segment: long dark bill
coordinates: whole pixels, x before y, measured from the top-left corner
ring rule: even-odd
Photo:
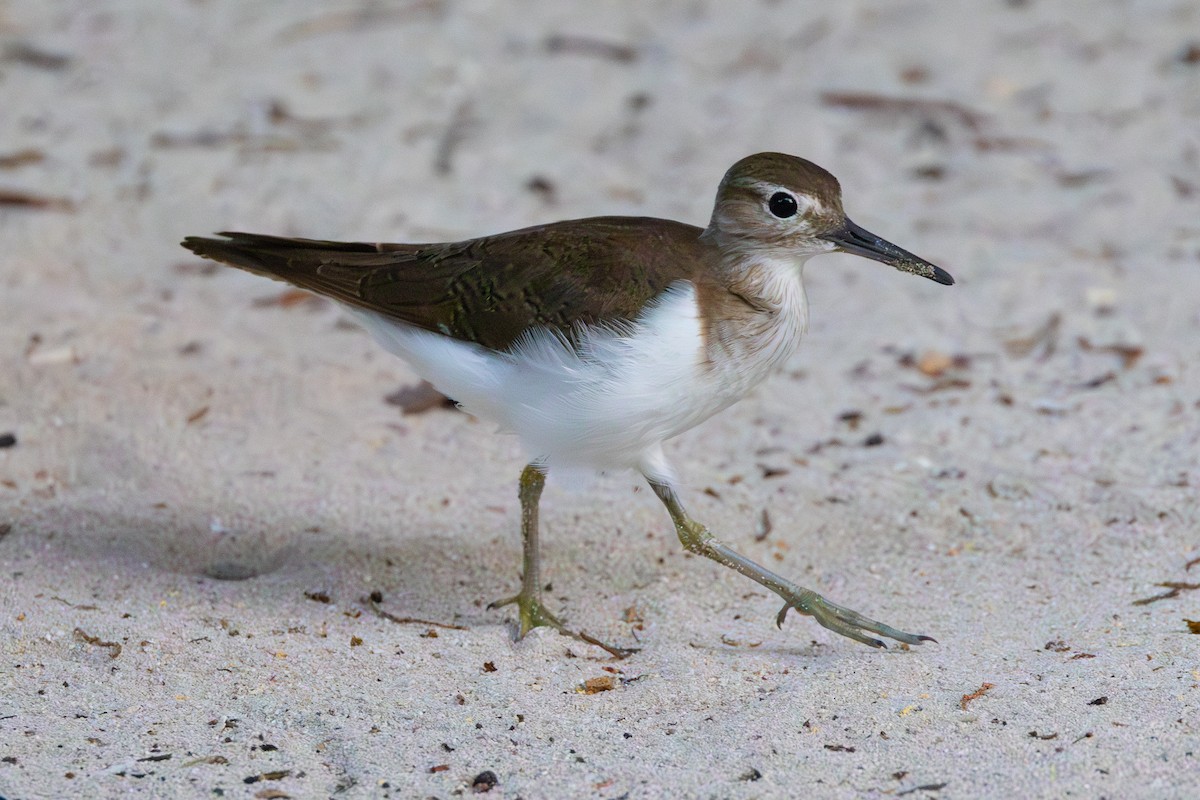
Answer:
[[[954,280],[951,275],[942,269],[889,242],[862,228],[847,218],[844,226],[830,233],[824,234],[822,238],[835,244],[842,251],[861,256],[887,264],[899,270],[924,277],[944,285],[954,285]]]

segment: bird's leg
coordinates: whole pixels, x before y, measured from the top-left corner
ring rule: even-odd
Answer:
[[[850,609],[834,604],[815,592],[797,585],[736,552],[714,537],[706,527],[692,519],[684,509],[672,485],[651,478],[647,478],[654,491],[667,508],[675,525],[677,535],[686,550],[707,557],[752,579],[782,597],[785,603],[777,618],[777,624],[781,626],[789,609],[811,616],[821,625],[837,633],[874,647],[885,647],[884,643],[868,634],[872,633],[908,644],[919,644],[925,641],[934,641],[931,637],[907,633],[870,619]]]
[[[516,603],[519,611],[519,626],[518,639],[522,638],[533,628],[543,626],[552,627],[562,634],[601,648],[618,658],[624,658],[634,653],[637,649],[623,648],[607,644],[581,631],[577,632],[570,630],[554,615],[545,608],[542,598],[543,589],[540,578],[540,562],[538,508],[540,497],[545,484],[545,473],[542,467],[536,463],[530,463],[523,469],[519,483],[519,496],[522,512],[523,564],[522,587],[517,595],[491,603],[489,609]]]
[[[522,471],[519,482],[523,549],[523,569],[521,590],[517,595],[491,603],[488,608],[495,608],[515,603],[519,611],[519,629],[518,638],[523,638],[533,627],[546,626],[552,627],[567,635],[576,636],[543,606],[540,573],[540,557],[538,511],[539,500],[545,483],[545,472],[535,463],[529,463]]]

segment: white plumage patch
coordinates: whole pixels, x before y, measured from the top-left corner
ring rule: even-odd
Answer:
[[[660,445],[737,401],[794,348],[788,346],[768,348],[772,355],[739,364],[724,358],[716,364],[707,357],[694,287],[682,281],[669,288],[632,323],[611,327],[591,327],[581,330],[576,347],[551,330],[531,330],[508,352],[499,352],[428,331],[361,309],[349,309],[382,346],[410,363],[416,372],[475,416],[492,421],[520,438],[530,459],[541,459],[551,468],[602,470],[633,468],[653,477],[673,479]],[[786,338],[797,338],[803,325],[803,303],[798,274],[790,279],[801,295],[798,325],[790,325]]]

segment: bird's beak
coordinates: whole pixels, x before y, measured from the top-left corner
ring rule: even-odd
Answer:
[[[954,285],[954,280],[949,273],[862,228],[847,218],[842,227],[819,237],[836,245],[839,250],[861,256],[887,264],[899,270],[924,277],[944,285]]]

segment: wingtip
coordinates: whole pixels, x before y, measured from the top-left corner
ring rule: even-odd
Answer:
[[[204,237],[194,236],[186,236],[179,242],[180,246],[198,255],[202,255],[199,251],[201,244],[204,240]]]
[[[214,259],[212,253],[214,248],[226,247],[232,243],[240,236],[246,236],[235,232],[222,231],[208,236],[199,236],[193,235],[185,236],[180,242],[180,246],[203,258]]]

